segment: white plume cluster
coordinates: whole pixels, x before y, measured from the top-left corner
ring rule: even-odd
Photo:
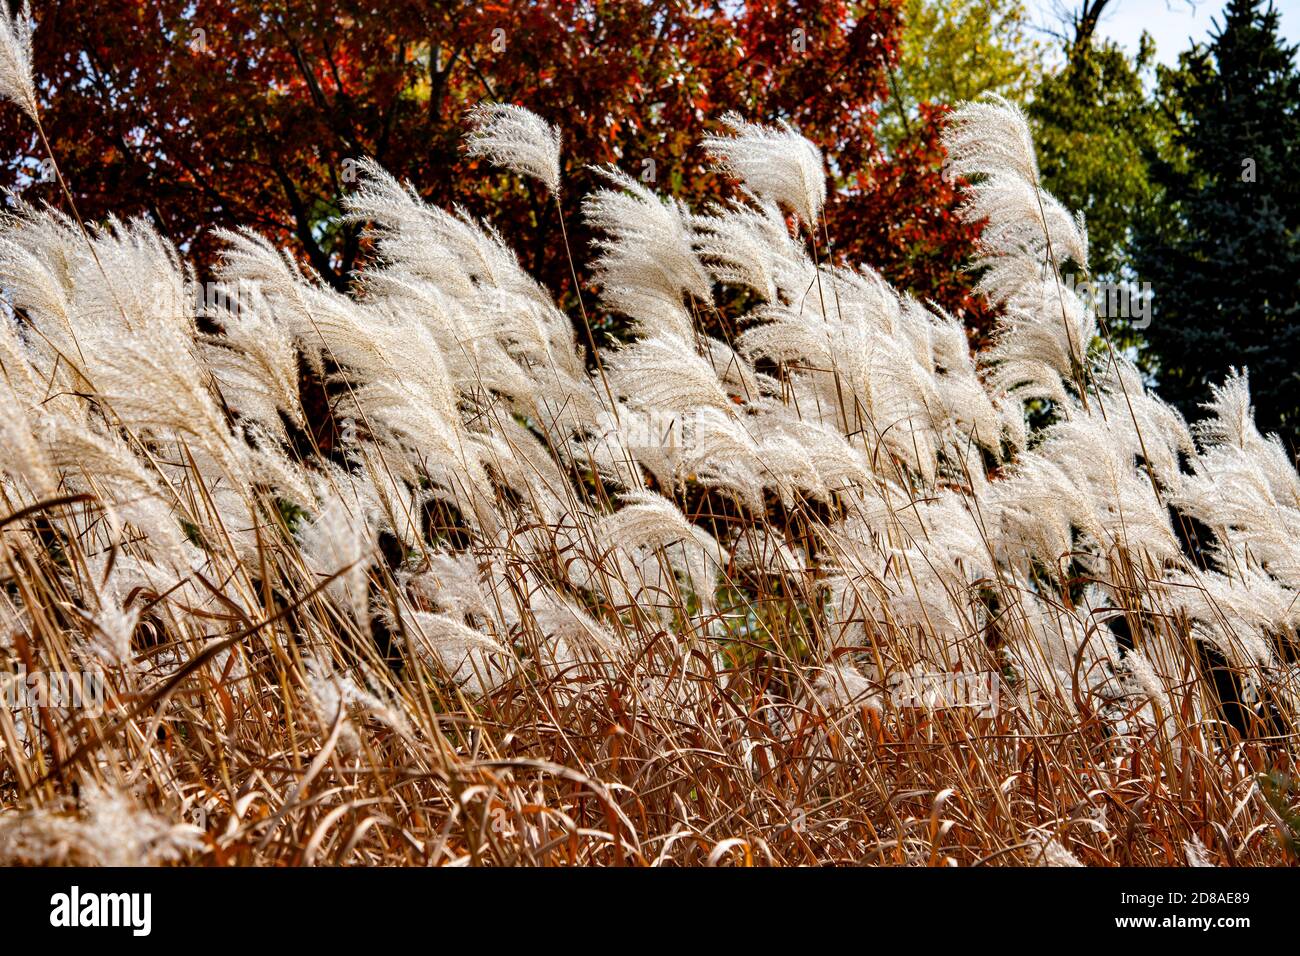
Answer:
[[[1096,700],[1109,720],[1139,709],[1157,723],[1196,646],[1214,649],[1282,708],[1296,704],[1278,648],[1300,625],[1300,480],[1279,443],[1254,429],[1244,375],[1222,385],[1196,433],[1144,386],[1132,364],[1099,347],[1090,309],[1059,281],[1061,262],[1087,263],[1083,226],[1040,188],[1027,126],[1013,106],[989,100],[957,112],[948,140],[954,170],[974,180],[967,214],[987,221],[979,252],[982,291],[1004,310],[993,350],[975,358],[957,320],[891,289],[875,272],[818,264],[806,245],[826,196],[821,154],[795,132],[726,119],[733,134],[706,140],[745,198],[696,213],[613,170],[583,209],[602,235],[594,268],[605,308],[631,319],[632,340],[603,356],[610,389],[594,384],[569,321],[490,226],[422,204],[413,190],[368,163],[348,215],[371,225],[376,255],[352,296],[334,292],[257,235],[231,233],[218,279],[239,307],[209,310],[206,333],[180,305],[194,277],[145,222],[111,222],[89,235],[50,210],[17,209],[0,225],[0,282],[13,309],[0,326],[0,499],[10,514],[59,494],[86,494],[108,520],[81,515],[85,549],[131,560],[196,654],[216,611],[235,619],[260,600],[266,565],[297,569],[312,601],[327,601],[340,626],[364,634],[381,618],[419,660],[468,694],[484,694],[518,674],[617,668],[651,642],[694,648],[711,633],[720,591],[739,571],[785,580],[812,618],[802,693],[828,710],[879,697],[890,673],[911,668],[1002,674],[1015,699]],[[469,149],[559,190],[559,134],[517,106],[479,109]],[[99,640],[105,666],[136,667],[130,610],[84,568],[69,567],[68,597],[118,636]],[[306,371],[320,379],[342,436],[329,454],[302,452],[307,415],[298,383]],[[381,705],[322,666],[309,689],[325,726],[343,704]],[[7,96],[28,95],[10,49],[26,42],[22,18],[0,24],[0,81]],[[744,527],[731,538],[685,505],[701,493],[728,504]],[[718,288],[749,293],[734,339],[717,332]],[[1194,521],[1213,535],[1191,554],[1176,522]],[[4,526],[0,552],[23,546],[14,524]],[[1048,840],[1045,859],[1072,859]],[[230,585],[219,602],[204,581]]]
[[[543,551],[558,548],[569,574],[533,582],[529,599],[568,607],[581,592],[651,606],[680,586],[708,610],[726,557],[717,541],[685,517],[671,497],[689,482],[731,496],[770,537],[763,496],[832,505],[815,547],[832,633],[862,636],[881,626],[919,628],[957,659],[974,655],[992,603],[1021,676],[1041,689],[1067,681],[1078,660],[1101,683],[1172,663],[1177,648],[1152,648],[1130,666],[1093,615],[1107,605],[1136,614],[1185,614],[1195,635],[1265,677],[1277,667],[1267,635],[1295,630],[1299,483],[1280,446],[1254,431],[1243,377],[1222,387],[1196,444],[1180,418],[1144,389],[1131,364],[1096,353],[1089,310],[1061,285],[1051,254],[1087,258],[1083,229],[1040,189],[1023,119],[1010,105],[992,100],[959,112],[948,141],[957,171],[975,178],[968,214],[989,221],[980,249],[986,294],[1006,308],[995,348],[977,364],[956,321],[892,290],[875,273],[817,266],[781,219],[777,203],[811,222],[825,193],[815,148],[792,132],[729,122],[736,136],[709,140],[728,171],[743,178],[752,200],[696,216],[613,169],[584,208],[604,237],[596,268],[607,306],[630,317],[637,338],[605,357],[616,405],[589,381],[569,324],[489,227],[430,208],[371,163],[349,213],[373,224],[378,256],[355,299],[327,289],[254,235],[232,235],[221,277],[241,307],[211,313],[221,334],[202,334],[182,308],[187,269],[144,222],[111,223],[87,241],[56,213],[22,209],[7,219],[0,245],[0,274],[20,319],[5,323],[6,491],[11,502],[33,501],[56,485],[95,492],[113,516],[148,537],[148,555],[183,578],[224,551],[245,560],[266,544],[267,494],[314,517],[298,534],[305,568],[318,579],[341,571],[329,588],[355,618],[367,619],[366,573],[380,532],[398,537],[413,571],[443,546],[421,531],[420,511],[447,504],[471,533],[485,584],[498,554],[539,564]],[[292,459],[285,429],[302,425],[297,355],[338,387],[334,414],[349,422],[341,465]],[[482,110],[472,148],[554,184],[556,139],[519,107]],[[450,617],[411,607],[423,643],[456,653],[507,648],[501,620]],[[713,284],[743,286],[759,297],[735,343],[708,337],[692,310],[710,307]],[[1215,530],[1213,568],[1191,566],[1170,523],[1170,506]],[[685,425],[674,445],[633,441],[605,424],[650,415]],[[592,467],[624,495],[611,511],[573,481],[573,467]],[[1128,607],[1120,568],[1140,568],[1152,606]],[[1070,562],[1095,581],[1085,605],[1060,585]],[[1029,441],[1026,403],[1050,401],[1054,418]]]
[[[23,813],[0,816],[0,860],[9,865],[39,865],[67,864],[122,867],[155,866],[178,859],[201,844],[201,832],[193,825],[173,822],[142,808],[126,792],[92,784],[81,795],[81,808],[41,808]]]
[[[536,178],[555,196],[560,191],[561,145],[559,131],[532,112],[512,104],[482,104],[470,112],[470,120],[474,127],[466,142],[467,152],[472,156],[484,157],[519,174]]]

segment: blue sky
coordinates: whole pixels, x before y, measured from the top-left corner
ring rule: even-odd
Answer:
[[[1100,33],[1119,42],[1131,51],[1135,51],[1142,30],[1151,33],[1156,43],[1158,60],[1169,65],[1176,61],[1178,53],[1188,48],[1192,39],[1199,41],[1207,38],[1214,22],[1226,5],[1226,0],[1197,0],[1194,4],[1184,0],[1111,0],[1101,22]],[[1300,42],[1300,0],[1275,0],[1275,7],[1279,10],[1282,35],[1292,44]],[[1056,22],[1053,12],[1062,2],[1072,8],[1078,6],[1078,0],[1028,0],[1028,5],[1037,23],[1054,26]]]

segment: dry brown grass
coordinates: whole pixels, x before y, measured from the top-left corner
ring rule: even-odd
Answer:
[[[1008,695],[992,717],[967,708],[928,710],[897,705],[887,694],[871,707],[826,709],[802,688],[808,647],[819,639],[802,610],[798,582],[735,581],[736,610],[694,617],[690,638],[678,641],[638,607],[595,608],[639,652],[615,670],[573,664],[574,672],[520,671],[480,699],[468,697],[406,648],[409,636],[395,632],[390,660],[294,564],[282,530],[267,522],[261,567],[231,567],[208,585],[260,610],[250,617],[235,605],[206,614],[208,634],[198,633],[193,615],[173,615],[164,596],[141,592],[132,601],[145,610],[135,634],[138,681],[114,684],[103,716],[50,708],[26,714],[30,729],[22,735],[9,711],[0,710],[0,807],[62,806],[93,780],[107,790],[124,789],[168,819],[201,824],[201,843],[182,853],[193,864],[411,864],[572,865],[852,864],[999,865],[1056,861],[1058,846],[1086,865],[1182,865],[1194,840],[1220,865],[1278,865],[1294,861],[1289,798],[1261,775],[1290,772],[1291,741],[1267,737],[1258,725],[1247,740],[1225,723],[1188,718],[1213,690],[1193,668],[1172,694],[1163,722],[1117,738],[1114,719],[1097,717],[1105,702]],[[30,670],[74,668],[73,635],[91,636],[64,582],[86,572],[82,543],[98,521],[93,502],[75,500],[8,517],[3,584],[41,612],[15,645]],[[317,715],[305,704],[309,647],[369,684],[403,719],[380,722],[363,706]],[[911,637],[875,630],[872,645],[850,651],[906,661]],[[394,582],[380,570],[371,582],[378,599]],[[530,635],[522,629],[516,647],[528,659]],[[74,840],[62,859],[83,859]]]

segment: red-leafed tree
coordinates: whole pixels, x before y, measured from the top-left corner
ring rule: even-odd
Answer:
[[[482,99],[520,103],[560,126],[565,138],[565,214],[579,259],[588,237],[577,217],[579,197],[593,184],[589,164],[613,163],[694,204],[728,195],[729,183],[709,170],[698,142],[712,121],[729,109],[755,120],[787,119],[823,148],[837,183],[826,212],[837,260],[875,266],[899,286],[939,303],[982,330],[987,318],[960,269],[974,232],[952,216],[957,197],[939,173],[938,115],[924,109],[905,140],[886,156],[873,135],[900,29],[898,0],[708,3],[685,0],[593,0],[472,4],[417,0],[46,0],[37,11],[36,66],[50,141],[83,216],[147,215],[201,265],[220,249],[212,227],[250,225],[295,248],[327,281],[342,289],[365,252],[358,227],[336,221],[358,157],[372,156],[432,201],[489,217],[516,246],[526,266],[561,295],[572,295],[555,205],[532,186],[481,167],[460,150],[464,110]],[[0,109],[0,132],[12,150],[4,175],[30,197],[60,202],[54,184],[41,182],[42,149],[10,106]]]

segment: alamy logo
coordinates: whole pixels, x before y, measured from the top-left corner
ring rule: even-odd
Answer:
[[[151,893],[81,893],[78,886],[73,885],[68,893],[58,893],[51,897],[50,925],[54,927],[130,927],[136,937],[148,936],[151,931]]]
[[[95,672],[42,672],[28,673],[20,671],[16,674],[0,674],[0,705],[12,711],[46,707],[66,708],[86,711],[88,715],[97,716],[104,712],[105,690],[103,675]]]
[[[919,670],[894,674],[887,680],[887,689],[896,706],[932,710],[968,708],[983,716],[995,716],[999,709],[1002,681],[997,672],[928,672]]]
[[[655,409],[647,410],[622,409],[617,419],[604,410],[598,413],[597,433],[602,439],[620,444],[629,451],[654,450],[668,452],[679,451],[691,448],[695,440],[697,425],[696,415],[691,412],[679,412]]]
[[[235,316],[256,314],[266,308],[260,281],[241,279],[233,282],[197,281],[155,283],[151,291],[150,307],[159,312],[170,313],[182,312],[222,319],[228,313]]]
[[[1151,282],[1131,283],[1090,280],[1078,281],[1073,273],[1061,276],[1064,286],[1072,291],[1098,316],[1109,319],[1123,318],[1128,320],[1132,329],[1141,330],[1150,326],[1152,316],[1153,294]]]

